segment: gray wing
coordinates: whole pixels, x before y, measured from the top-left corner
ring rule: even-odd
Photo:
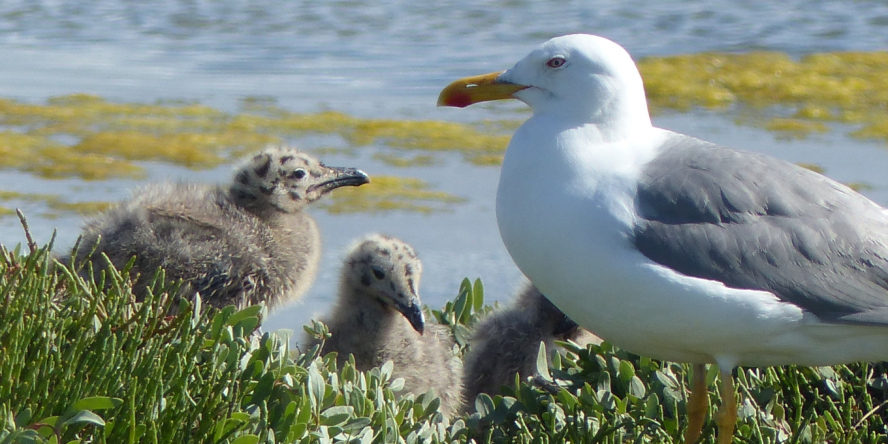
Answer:
[[[771,291],[782,300],[799,306],[826,322],[888,325],[888,218],[883,209],[849,188],[818,174],[787,162],[759,154],[733,150],[682,135],[674,135],[669,139],[658,157],[642,170],[636,202],[640,217],[633,234],[634,245],[649,259],[690,276],[720,281],[730,287]]]

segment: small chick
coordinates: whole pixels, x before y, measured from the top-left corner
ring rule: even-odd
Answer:
[[[344,263],[337,304],[330,315],[323,320],[332,336],[325,341],[322,353],[337,352],[340,366],[347,361],[350,354],[354,356],[357,369],[363,371],[378,367],[390,360],[394,363],[393,378],[405,378],[405,391],[419,395],[432,388],[441,401],[440,412],[448,418],[462,407],[461,362],[453,353],[454,342],[448,328],[435,324],[425,325],[418,290],[422,268],[421,262],[411,246],[397,239],[379,235],[370,235],[353,246]],[[317,339],[309,338],[306,346],[311,347],[318,343]]]
[[[499,393],[502,386],[513,386],[516,372],[523,379],[538,375],[536,365],[540,342],[544,343],[549,357],[556,349],[554,340],[570,340],[580,343],[601,342],[598,338],[580,327],[553,304],[534,286],[528,282],[516,299],[512,307],[493,313],[478,323],[473,332],[469,350],[465,357],[465,372],[464,377],[465,397],[470,409],[474,409],[474,400],[481,392],[492,396]]]
[[[137,295],[143,296],[158,267],[163,267],[169,280],[184,280],[179,296],[189,296],[197,291],[208,305],[219,307],[233,304],[240,308],[262,302],[272,308],[298,299],[313,282],[320,257],[320,235],[315,221],[302,210],[309,204],[341,186],[358,186],[370,182],[367,174],[352,168],[327,167],[310,155],[289,148],[270,148],[242,162],[229,185],[217,186],[182,183],[153,184],[135,192],[133,198],[86,222],[75,262],[93,259],[97,274],[106,264],[99,254],[106,253],[115,267],[122,268],[132,257],[136,257],[133,272],[139,273],[134,289]],[[95,245],[92,257],[86,257]]]

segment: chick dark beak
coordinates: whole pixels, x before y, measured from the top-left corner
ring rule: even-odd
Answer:
[[[312,192],[318,191],[322,194],[343,186],[358,186],[369,183],[370,179],[368,175],[362,171],[354,168],[332,167],[326,167],[330,172],[331,178],[323,182],[310,186],[307,191]]]
[[[419,300],[414,298],[409,304],[397,304],[396,307],[399,312],[401,312],[415,330],[421,334],[424,334],[424,317]]]

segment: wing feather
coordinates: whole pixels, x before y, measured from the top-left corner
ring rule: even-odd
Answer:
[[[849,188],[823,176],[790,163],[759,154],[733,150],[676,133],[664,146],[659,156],[645,166],[639,185],[636,204],[640,217],[634,232],[634,244],[647,258],[690,276],[720,281],[730,287],[771,291],[784,301],[795,304],[828,322],[874,324],[888,324],[888,217],[885,210]]]

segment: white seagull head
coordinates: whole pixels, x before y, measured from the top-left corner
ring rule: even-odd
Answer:
[[[439,97],[438,105],[463,107],[483,101],[514,98],[528,104],[536,115],[557,116],[559,120],[583,124],[596,124],[604,131],[620,133],[627,132],[632,128],[647,127],[651,125],[641,77],[635,64],[626,50],[619,45],[603,37],[581,34],[575,34],[555,38],[543,43],[511,68],[501,73],[494,73],[457,80],[444,89]]]
[[[642,80],[634,63],[627,52],[620,46],[605,38],[589,35],[569,35],[550,40],[541,45],[511,68],[499,76],[500,81],[523,85],[530,87],[514,93],[514,97],[528,104],[535,112],[554,113],[590,117],[597,121],[600,116],[608,116],[629,106],[637,112],[638,108],[648,109],[644,98]]]

